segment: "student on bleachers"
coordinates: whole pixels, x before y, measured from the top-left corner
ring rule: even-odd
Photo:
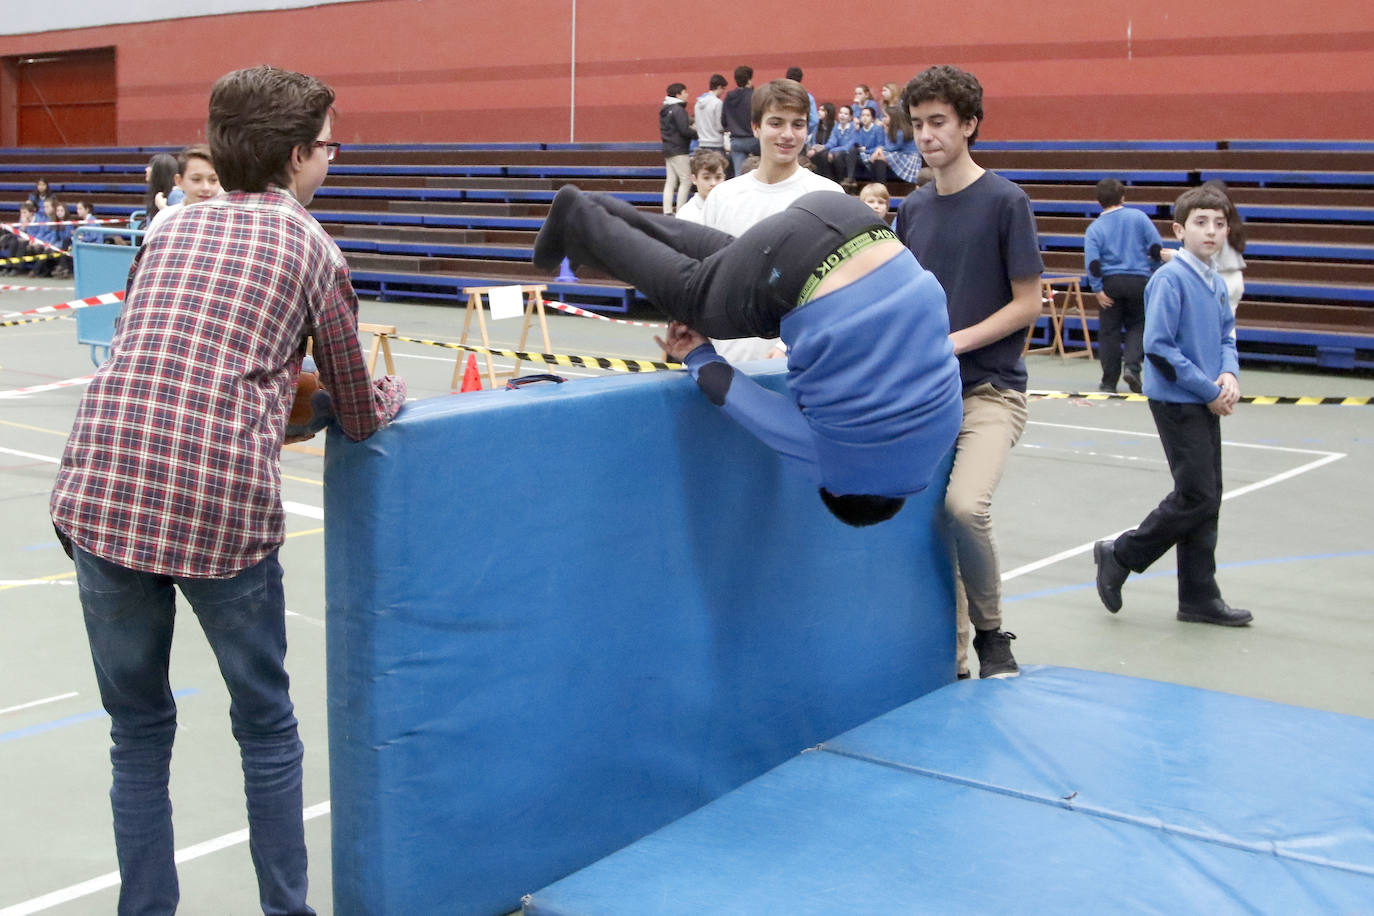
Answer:
[[[751,123],[751,111],[753,92],[753,69],[746,65],[736,67],[733,75],[737,88],[725,95],[722,103],[724,128],[729,138],[729,153],[732,165],[732,174],[736,176],[742,174],[743,161],[750,156],[758,154],[760,150],[758,139],[754,136]]]
[[[806,153],[807,159],[814,171],[826,177],[832,177],[829,162],[825,155],[826,144],[835,128],[837,119],[837,109],[833,103],[825,102],[820,105],[819,120],[810,138]]]
[[[992,500],[1010,453],[1027,423],[1027,374],[1022,354],[1026,328],[1042,313],[1040,278],[1044,268],[1033,212],[1027,194],[1013,183],[978,165],[970,154],[984,113],[982,86],[972,74],[948,65],[925,69],[906,85],[902,98],[923,158],[935,173],[935,181],[906,196],[899,209],[897,233],[923,266],[935,273],[947,295],[951,334],[963,381],[964,420],[944,505],[956,563],[958,677],[967,677],[967,638],[970,621],[976,632],[973,643],[980,665],[980,677],[1015,677],[1019,672],[1003,622],[1000,564],[991,516]]]
[[[874,119],[878,120],[881,116],[881,108],[878,102],[873,96],[868,85],[864,84],[857,84],[855,88],[852,109],[856,122],[861,118],[862,110],[866,108],[871,109]]]
[[[82,199],[76,202],[77,218],[81,224],[98,224],[89,201]],[[99,243],[102,237],[99,233],[77,228],[74,233],[74,241],[86,243]]]
[[[714,74],[710,77],[708,90],[697,98],[694,114],[694,120],[698,141],[698,148],[725,153],[725,139],[723,123],[722,101],[727,85],[725,78],[722,74]]]
[[[54,214],[57,224],[54,228],[55,239],[54,243],[66,253],[62,258],[57,259],[53,271],[53,276],[59,278],[69,278],[72,274],[72,261],[70,252],[73,236],[73,226],[68,224],[69,218],[65,204],[59,201],[54,204]]]
[[[1115,178],[1104,178],[1097,183],[1096,194],[1103,211],[1086,230],[1084,243],[1085,269],[1089,290],[1095,292],[1099,308],[1098,355],[1103,372],[1098,390],[1115,393],[1119,379],[1124,379],[1131,392],[1141,392],[1146,283],[1162,261],[1172,257],[1174,253],[1163,248],[1161,238],[1152,221],[1141,211],[1125,207],[1125,185]]]
[[[914,183],[921,167],[921,158],[912,133],[909,118],[899,104],[888,109],[886,113],[883,144],[869,155],[869,164],[876,180],[887,181],[886,170],[889,169],[904,181]]]
[[[881,96],[880,103],[880,121],[886,130],[889,123],[893,109],[900,109],[901,84],[889,82],[882,85],[880,91]]]
[[[57,199],[49,195],[43,202],[41,215],[34,221],[38,224],[33,226],[29,233],[39,244],[30,244],[28,253],[34,255],[52,255],[54,246],[58,244],[59,227],[55,226]],[[51,277],[57,265],[57,258],[45,257],[40,260],[31,262],[30,274],[35,277]]]
[[[1228,626],[1246,626],[1254,619],[1251,611],[1232,607],[1223,599],[1216,578],[1215,554],[1222,494],[1222,447],[1220,418],[1231,414],[1240,399],[1234,323],[1224,283],[1213,266],[1213,259],[1227,239],[1226,196],[1213,188],[1197,187],[1184,192],[1174,205],[1173,233],[1183,243],[1175,258],[1157,271],[1146,286],[1145,371],[1144,389],[1174,483],[1173,491],[1135,528],[1113,539],[1099,540],[1094,546],[1097,591],[1105,607],[1114,614],[1122,607],[1121,589],[1131,572],[1142,573],[1172,549],[1177,559],[1177,620]]]
[[[703,222],[704,204],[714,187],[725,180],[728,161],[722,152],[709,149],[699,149],[691,158],[692,183],[697,191],[685,204],[679,207],[675,215],[679,218],[698,223]]]
[[[34,205],[36,212],[42,212],[46,200],[53,196],[46,179],[40,177],[36,180],[34,191],[29,194],[27,200]]]
[[[853,189],[857,184],[855,177],[859,162],[864,163],[874,180],[886,181],[886,163],[881,158],[874,164],[870,158],[886,141],[885,133],[881,125],[876,120],[873,109],[866,107],[861,110],[860,120],[855,137],[855,142],[847,154],[845,166],[845,179],[842,183],[846,189]]]
[[[668,86],[659,112],[660,132],[665,163],[665,180],[662,196],[662,212],[667,215],[673,214],[676,208],[685,204],[691,192],[691,180],[689,160],[690,145],[697,136],[686,109],[688,91],[684,83],[676,82]]]
[[[1213,179],[1203,183],[1202,187],[1210,187],[1220,192],[1226,201],[1226,213],[1228,224],[1228,236],[1220,251],[1214,258],[1216,269],[1226,283],[1229,301],[1233,316],[1236,312],[1244,291],[1243,271],[1248,267],[1243,256],[1246,243],[1245,238],[1244,221],[1229,194],[1229,189],[1222,179]]]
[[[848,160],[852,150],[857,142],[857,129],[852,117],[852,108],[848,105],[841,105],[836,110],[836,119],[835,124],[828,137],[822,153],[818,157],[813,157],[813,161],[824,164],[824,168],[816,169],[820,174],[833,180],[840,180],[848,175]]]
[[[119,913],[173,913],[179,901],[169,777],[178,714],[167,680],[178,590],[199,620],[229,694],[232,732],[239,748],[252,858],[263,912],[310,915],[302,794],[302,749],[284,661],[287,645],[280,553],[284,528],[279,469],[289,407],[296,388],[307,332],[342,435],[362,441],[387,424],[405,403],[405,384],[394,376],[372,379],[358,341],[356,298],[342,253],[306,208],[325,178],[332,153],[333,90],[304,74],[262,67],[228,73],[211,89],[207,135],[229,194],[210,203],[188,207],[140,247],[110,359],[100,366],[81,399],[50,498],[51,518],[75,565],[92,662],[103,705],[110,717],[113,825],[120,876]],[[204,899],[188,909],[215,912],[214,902]]]
[[[0,242],[0,257],[6,259],[20,257],[30,253],[30,242],[17,233],[6,232]],[[31,223],[35,222],[37,207],[30,199],[26,199],[19,205],[19,216],[14,228],[27,234],[32,234]],[[29,265],[22,262],[11,263],[7,261],[0,265],[0,274],[15,275],[29,273]]]

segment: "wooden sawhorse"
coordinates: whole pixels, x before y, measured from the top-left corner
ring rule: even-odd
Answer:
[[[485,310],[481,296],[501,287],[485,286],[480,287],[466,287],[461,290],[468,298],[460,344],[466,345],[473,314],[476,313],[483,346],[487,351],[484,355],[489,386],[495,388],[497,376],[518,375],[521,360],[516,359],[511,371],[498,373],[494,368]],[[545,284],[519,285],[525,304],[518,350],[524,353],[532,319],[537,316],[542,336],[544,353],[552,352],[544,305],[543,293],[547,288]],[[465,352],[459,350],[450,387],[457,391],[463,371]]]
[[[1063,358],[1085,357],[1089,359],[1093,358],[1092,343],[1088,328],[1079,277],[1073,276],[1041,277],[1042,298],[1048,303],[1050,324],[1049,331],[1051,338],[1049,346],[1030,348],[1030,340],[1035,328],[1034,322],[1028,329],[1023,354],[1053,353]],[[1063,333],[1065,322],[1072,317],[1070,311],[1071,306],[1077,314],[1085,342],[1084,348],[1068,352],[1064,344]]]

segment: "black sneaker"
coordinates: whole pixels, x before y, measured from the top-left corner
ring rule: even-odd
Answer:
[[[1007,678],[1019,676],[1019,668],[1010,649],[1010,641],[1016,638],[1015,634],[999,630],[977,631],[973,641],[973,646],[978,656],[980,664],[980,678]]]
[[[537,235],[534,246],[532,259],[535,266],[544,271],[556,271],[566,255],[562,224],[568,210],[581,193],[579,189],[572,185],[563,185],[557,192],[542,226]]]

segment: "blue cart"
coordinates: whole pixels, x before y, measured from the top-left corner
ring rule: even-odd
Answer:
[[[124,228],[82,227],[79,232],[88,237],[99,234],[99,241],[75,241],[72,246],[76,297],[85,298],[123,290],[126,286],[129,270],[143,236],[144,231]],[[76,311],[78,344],[90,345],[92,362],[98,366],[109,357],[116,319],[123,305],[117,302],[84,308]],[[132,243],[127,245],[109,244],[105,238],[114,236],[126,238]]]

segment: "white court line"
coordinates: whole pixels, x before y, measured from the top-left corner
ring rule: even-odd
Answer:
[[[119,873],[115,871],[45,895],[12,905],[0,911],[0,916],[25,916],[58,906],[118,885],[120,881]],[[183,863],[246,842],[249,836],[246,828],[176,851],[175,863]],[[326,801],[304,809],[303,820],[308,821],[330,813],[330,802]]]
[[[1322,456],[1313,461],[1234,490],[1226,490],[1221,497],[1223,501],[1242,496],[1284,481],[1347,457],[1345,453],[1229,441],[1223,440],[1223,446],[1259,449],[1289,453]],[[1037,571],[1064,560],[1090,552],[1098,539],[1090,541],[1003,573],[1000,579],[1004,582]],[[1159,439],[1158,434],[1139,431],[1031,421],[1027,425],[1136,436]],[[1107,538],[1116,537],[1128,529],[1123,529],[1101,536]]]
[[[289,513],[303,516],[317,520],[322,520],[324,516],[323,508],[297,502],[283,500],[283,509]],[[60,464],[59,458],[31,453],[0,446],[0,453],[8,454],[16,456],[53,464]]]
[[[288,500],[282,500],[283,510],[289,513],[303,516],[317,520],[323,520],[324,516],[324,512],[323,508]]]
[[[0,714],[1,715],[35,707],[67,699],[78,696],[79,692],[69,692],[63,694],[49,697],[1,709]]]
[[[7,454],[53,464],[60,464],[60,459],[48,456],[23,451],[0,446],[0,453]]]

